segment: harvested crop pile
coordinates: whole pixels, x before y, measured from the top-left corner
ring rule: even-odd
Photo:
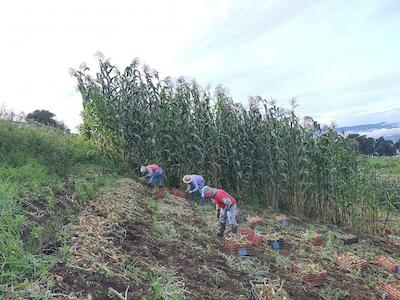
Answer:
[[[255,288],[259,299],[266,300],[289,300],[289,297],[287,293],[283,288],[282,285],[284,284],[279,284],[272,282],[274,283],[265,283],[255,284]]]
[[[318,265],[309,260],[306,260],[302,261],[296,262],[296,266],[300,268],[302,270],[307,273],[314,274],[324,272],[324,270]]]
[[[362,267],[363,264],[366,264],[366,261],[357,256],[350,252],[346,252],[342,254],[337,256],[337,261],[342,265],[350,267],[355,266],[353,267],[358,266]]]
[[[235,234],[230,234],[226,236],[226,239],[232,243],[248,243],[249,241],[245,235],[238,234],[234,235]]]

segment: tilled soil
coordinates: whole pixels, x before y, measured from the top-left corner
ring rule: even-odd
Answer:
[[[308,244],[299,235],[305,225],[297,224],[296,230],[286,229],[276,226],[272,230],[281,234],[289,241],[284,250],[273,250],[264,244],[257,248],[252,258],[235,257],[224,253],[220,240],[216,238],[217,222],[213,208],[207,206],[204,210],[184,199],[167,194],[166,198],[154,201],[153,192],[132,180],[121,180],[115,190],[91,201],[87,207],[79,216],[79,222],[70,228],[72,233],[67,243],[70,248],[70,254],[64,263],[57,264],[51,271],[56,284],[51,292],[60,299],[183,299],[173,294],[176,290],[187,299],[250,299],[250,280],[255,278],[260,272],[265,271],[268,279],[279,279],[292,299],[380,299],[380,292],[375,289],[380,279],[388,275],[380,269],[371,265],[366,274],[355,274],[343,269],[334,261],[332,252],[328,252],[322,247],[315,247]],[[295,262],[299,257],[309,258],[324,268],[328,273],[328,282],[322,287],[311,287],[291,271],[291,262]],[[400,257],[395,253],[377,239],[363,245],[375,254],[392,253],[396,259]],[[336,294],[334,290],[347,291],[348,296]],[[358,246],[345,248],[357,252]],[[340,246],[336,245],[334,251],[341,251]],[[264,232],[270,232],[272,227],[267,227]],[[258,213],[265,219],[269,216]]]

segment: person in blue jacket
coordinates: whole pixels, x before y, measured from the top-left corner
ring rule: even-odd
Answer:
[[[197,192],[200,196],[200,205],[203,206],[205,205],[205,198],[202,194],[202,189],[204,186],[204,178],[199,175],[193,174],[191,175],[185,175],[183,178],[183,182],[188,185],[187,186],[187,191],[190,195],[192,201],[194,201],[194,197]]]

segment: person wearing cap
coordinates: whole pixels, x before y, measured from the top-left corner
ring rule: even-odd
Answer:
[[[220,209],[219,218],[219,226],[220,224],[219,230],[218,237],[223,237],[227,220],[231,226],[231,231],[233,234],[237,234],[237,223],[236,221],[237,207],[235,198],[223,190],[222,189],[212,188],[208,186],[204,186],[202,190],[202,196],[208,198],[213,198],[213,202],[216,206],[216,207]]]
[[[147,185],[150,187],[153,185],[158,185],[159,189],[163,187],[163,177],[164,173],[161,167],[155,164],[150,164],[152,165],[145,166],[141,166],[140,170],[142,174],[146,174],[147,181]]]
[[[185,175],[183,178],[183,182],[188,185],[187,186],[187,191],[190,195],[192,201],[194,201],[194,197],[197,192],[200,196],[200,205],[203,206],[205,205],[205,199],[202,194],[201,192],[203,187],[204,187],[204,178],[199,175],[193,174],[191,175]]]

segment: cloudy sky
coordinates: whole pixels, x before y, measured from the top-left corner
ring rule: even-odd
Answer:
[[[334,121],[341,126],[379,122],[400,122],[400,0],[321,1],[293,0],[260,0],[144,1],[79,1],[75,0],[55,1],[46,0],[26,1],[13,0],[0,4],[0,56],[2,60],[0,76],[0,103],[17,111],[29,112],[35,109],[49,109],[72,128],[80,123],[81,98],[75,90],[76,81],[68,75],[68,69],[85,61],[94,71],[96,67],[95,53],[99,50],[114,63],[122,67],[138,57],[165,76],[195,78],[202,84],[221,85],[228,87],[235,101],[245,103],[249,95],[259,95],[277,100],[279,104],[286,105],[293,96],[298,100],[300,114],[311,116],[323,123]]]

